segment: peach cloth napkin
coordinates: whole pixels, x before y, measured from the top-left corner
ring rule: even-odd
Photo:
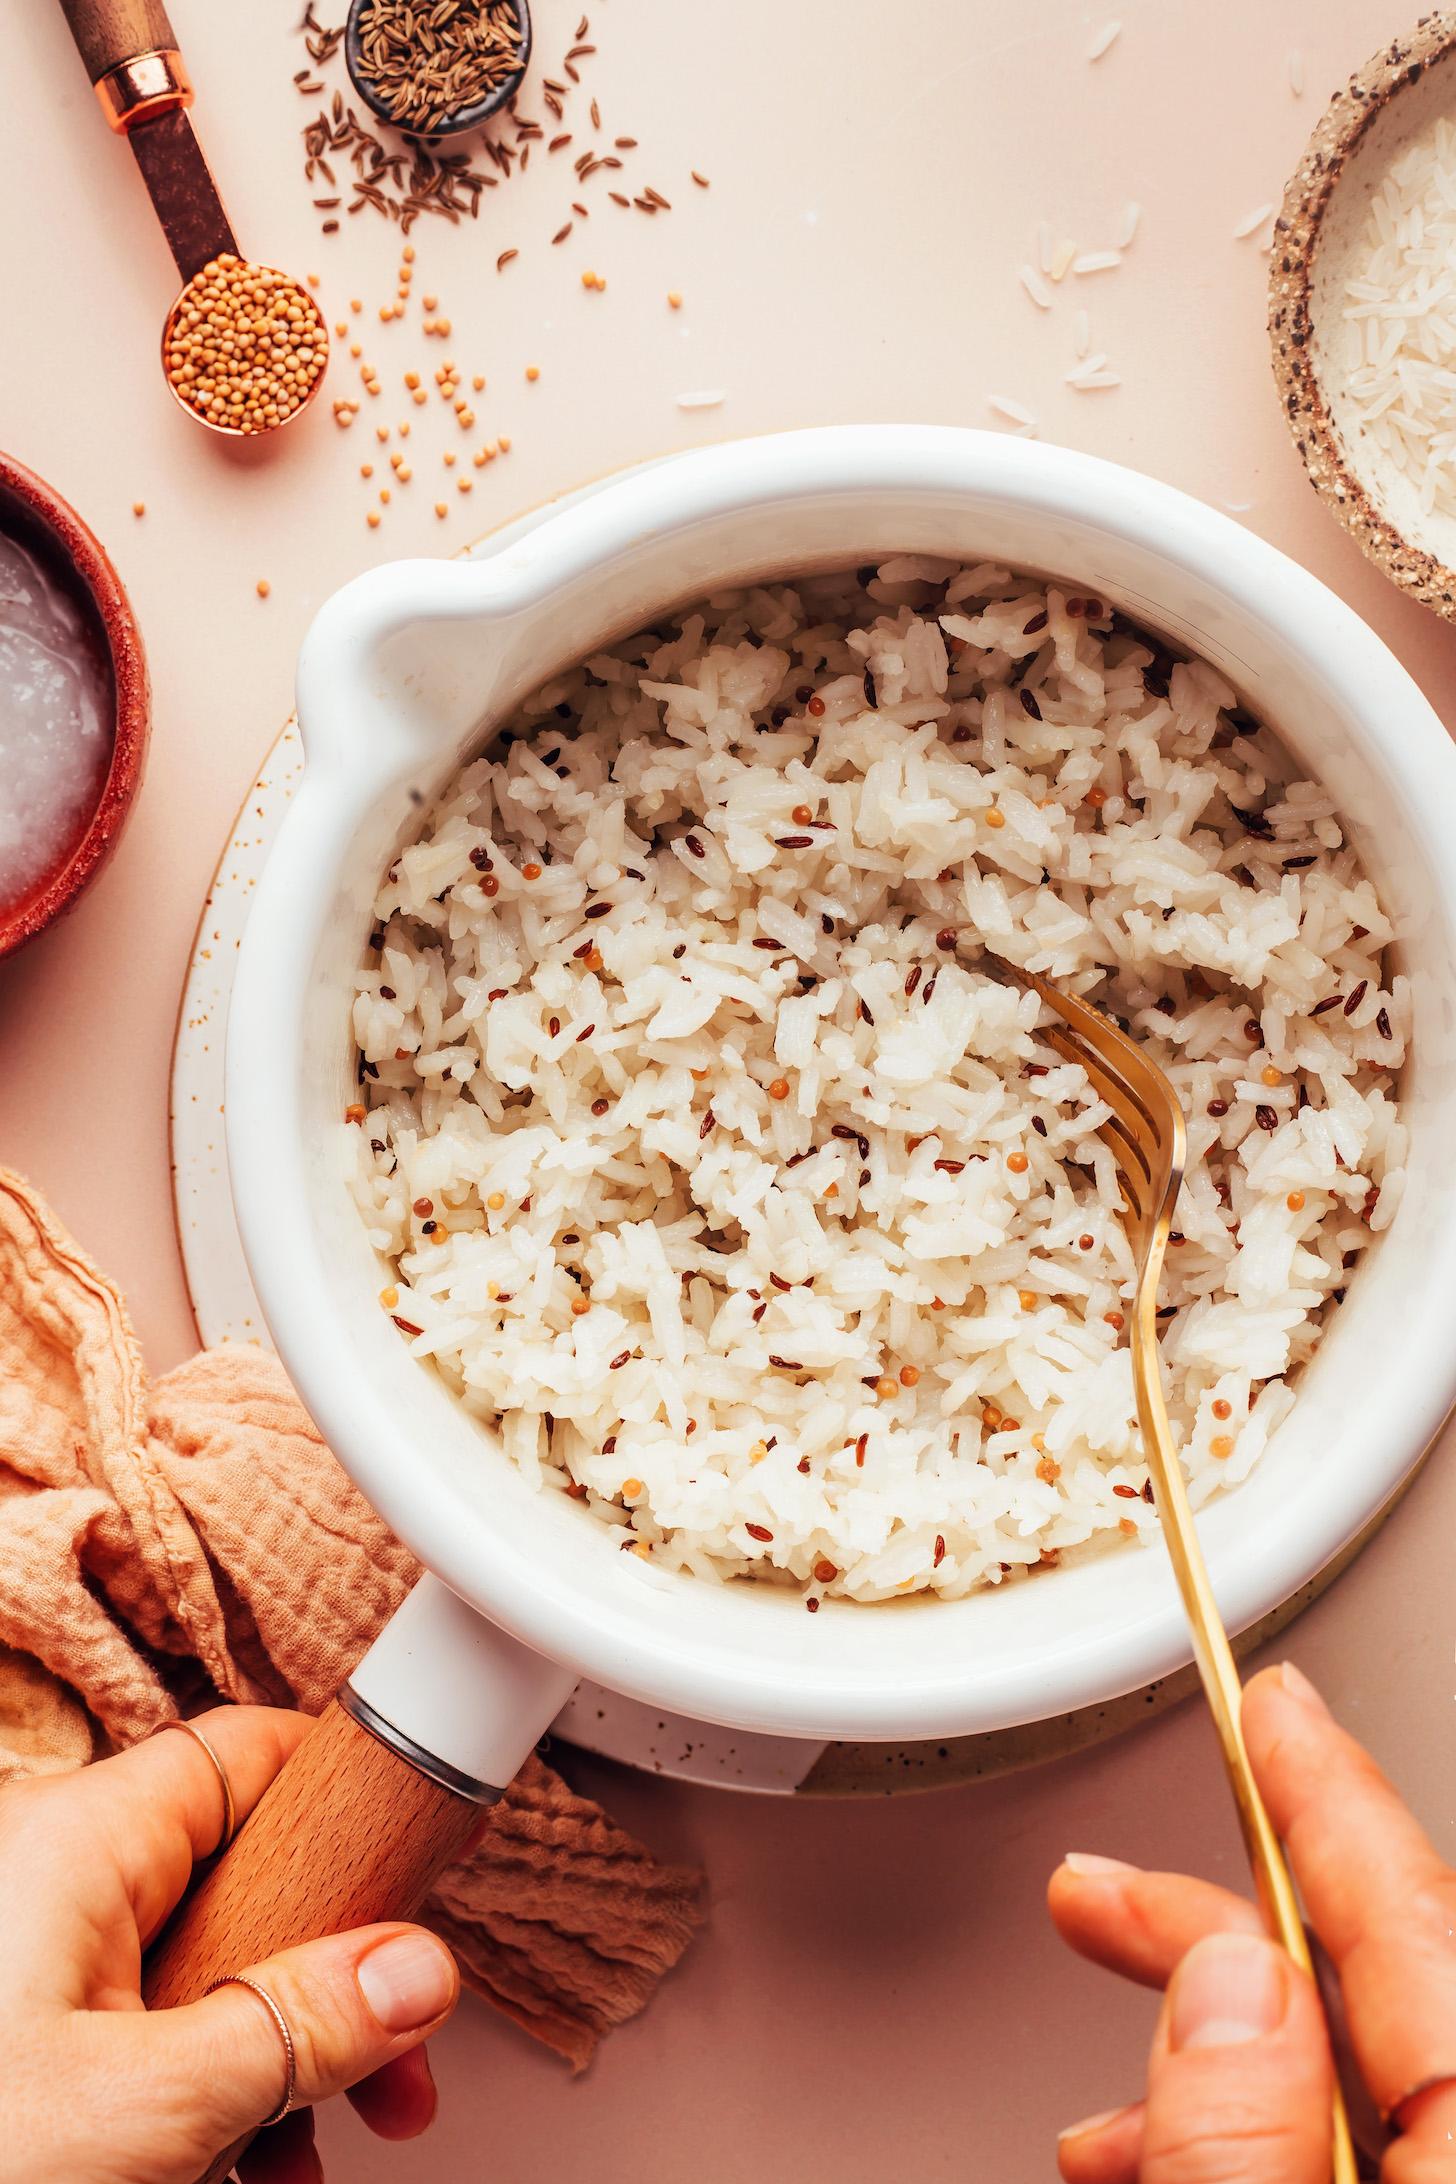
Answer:
[[[418,1567],[340,1471],[273,1356],[249,1345],[209,1350],[149,1385],[122,1299],[24,1182],[0,1168],[0,1780],[77,1766],[215,1698],[321,1709],[414,1580]],[[603,2034],[638,2011],[683,1952],[703,1916],[701,1875],[663,1866],[533,1755],[498,1806],[477,1849],[444,1876],[424,1915],[457,1952],[465,1979],[497,2007],[581,2069]]]

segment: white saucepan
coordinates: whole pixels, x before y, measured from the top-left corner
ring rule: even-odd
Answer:
[[[306,641],[297,684],[306,770],[268,862],[238,964],[228,1035],[227,1126],[233,1188],[249,1263],[277,1348],[321,1431],[359,1486],[430,1571],[229,1855],[183,1916],[153,1979],[171,1997],[306,1931],[408,1909],[468,1826],[469,1800],[508,1780],[579,1675],[707,1721],[816,1738],[917,1739],[1016,1724],[1112,1697],[1187,1660],[1188,1644],[1165,1558],[1138,1545],[962,1600],[864,1606],[831,1599],[810,1619],[796,1592],[748,1583],[714,1586],[654,1571],[567,1496],[534,1491],[391,1327],[377,1300],[384,1272],[368,1245],[337,1160],[337,1123],[352,1090],[349,1012],[378,878],[417,810],[538,681],[662,609],[724,583],[854,564],[897,550],[1009,562],[1095,591],[1171,641],[1208,657],[1333,792],[1397,926],[1414,993],[1415,1034],[1404,1094],[1411,1139],[1409,1182],[1396,1219],[1367,1254],[1265,1458],[1245,1484],[1207,1507],[1199,1524],[1226,1621],[1244,1627],[1298,1587],[1356,1533],[1417,1461],[1456,1397],[1449,1300],[1456,1291],[1456,1227],[1447,1214],[1456,1019],[1456,756],[1437,717],[1387,648],[1315,579],[1230,520],[1131,471],[1025,440],[949,428],[864,427],[792,433],[685,454],[603,486],[481,560],[400,562],[360,578],[325,606]],[[323,1867],[350,1835],[336,1817],[350,1802],[373,1831],[371,1859],[329,1889]],[[336,1835],[262,1886],[258,1874],[298,1820]]]

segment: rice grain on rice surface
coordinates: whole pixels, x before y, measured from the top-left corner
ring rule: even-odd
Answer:
[[[1037,1001],[985,975],[982,947],[1091,996],[1126,1022],[1173,1078],[1189,1121],[1189,1161],[1161,1295],[1164,1378],[1195,1505],[1257,1463],[1358,1253],[1396,1208],[1405,1143],[1395,1092],[1410,1019],[1407,980],[1385,961],[1392,930],[1324,789],[1308,780],[1208,663],[1175,658],[1095,598],[987,564],[970,569],[908,553],[853,573],[723,591],[551,679],[440,796],[381,884],[354,1007],[363,1125],[339,1124],[339,1143],[370,1238],[389,1265],[393,1323],[542,1488],[568,1489],[661,1568],[716,1579],[745,1573],[870,1601],[921,1588],[952,1596],[1153,1526],[1124,1332],[1133,1269],[1087,1078],[1039,1041]]]

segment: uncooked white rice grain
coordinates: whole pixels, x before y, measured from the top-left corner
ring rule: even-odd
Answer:
[[[1339,405],[1353,410],[1353,424],[1380,456],[1411,481],[1421,513],[1456,514],[1456,242],[1456,128],[1443,116],[1403,147],[1371,197],[1364,230],[1357,239],[1345,285],[1343,381]]]
[[[693,410],[709,408],[720,405],[726,398],[726,389],[710,389],[680,394],[677,398],[677,406],[684,410]]]
[[[1288,54],[1288,75],[1290,88],[1294,97],[1298,98],[1302,96],[1305,88],[1305,72],[1303,54],[1296,48]]]
[[[1082,357],[1080,361],[1063,375],[1065,383],[1075,387],[1084,384],[1091,375],[1095,375],[1106,367],[1108,360],[1104,352],[1096,352]]]
[[[1093,37],[1087,49],[1087,60],[1094,63],[1105,55],[1119,36],[1123,25],[1119,19],[1114,19],[1105,24]]]
[[[1053,302],[1052,293],[1041,273],[1029,263],[1023,263],[1018,270],[1018,279],[1031,300],[1041,309],[1050,309]]]
[[[1089,351],[1091,339],[1090,314],[1083,308],[1075,314],[1073,335],[1075,355],[1080,359],[1085,358]]]
[[[1064,276],[1076,257],[1076,243],[1069,239],[1063,239],[1056,248],[1049,271],[1052,280],[1059,282]]]
[[[1074,258],[1071,269],[1075,276],[1085,276],[1117,268],[1122,263],[1121,252],[1117,250],[1104,250],[1085,253]]]
[[[1050,273],[1055,257],[1056,246],[1052,230],[1049,224],[1044,220],[1038,223],[1038,261],[1041,272]]]
[[[1276,208],[1273,203],[1265,203],[1246,214],[1233,229],[1233,237],[1240,240],[1247,239],[1257,234],[1274,215]]]
[[[994,412],[1011,422],[1024,426],[1033,426],[1036,422],[1035,413],[1015,399],[1000,394],[992,394],[987,396],[987,405]]]
[[[1133,242],[1140,223],[1142,208],[1138,201],[1129,201],[1123,209],[1116,237],[1116,246],[1120,249],[1126,249]]]

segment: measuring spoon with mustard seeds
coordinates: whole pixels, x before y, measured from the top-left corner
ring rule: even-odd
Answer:
[[[412,11],[399,0],[351,0],[345,27],[345,60],[357,94],[379,120],[409,136],[432,138],[459,135],[478,128],[513,99],[524,81],[531,55],[532,27],[528,0],[507,0],[517,35],[510,66],[476,98],[450,106],[452,69],[448,56],[452,20],[440,21],[440,8],[420,6],[416,12],[429,23],[431,49],[420,43],[412,54],[408,47],[408,24],[400,24],[398,36],[386,36],[383,19],[390,15],[406,16]],[[456,0],[454,13],[465,19],[479,17],[478,0]]]
[[[162,357],[169,388],[186,413],[212,430],[238,439],[274,429],[300,415],[315,395],[328,360],[328,334],[321,312],[307,289],[288,275],[242,260],[213,176],[186,111],[195,96],[162,0],[59,0],[107,122],[131,146],[184,284],[163,326]],[[220,281],[251,295],[253,318],[243,335],[258,345],[258,386],[268,384],[268,357],[287,352],[286,390],[269,397],[206,409],[188,397],[189,379],[173,373],[179,335],[205,344],[208,304]]]

